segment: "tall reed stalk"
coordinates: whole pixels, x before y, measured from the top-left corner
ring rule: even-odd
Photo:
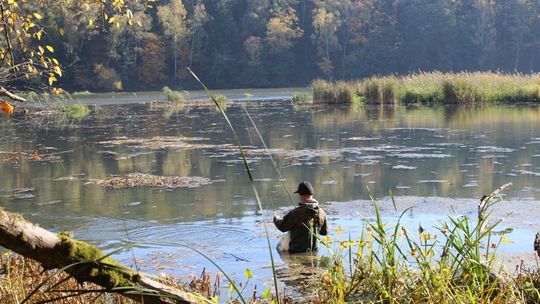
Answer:
[[[248,175],[253,192],[256,198],[260,213],[263,214],[263,209],[260,197],[256,187],[254,179],[250,168],[242,145],[236,131],[227,115],[224,110],[220,102],[211,92],[189,67],[186,68],[190,73],[203,88],[207,94],[214,103],[226,121],[234,136],[242,158],[244,166]],[[271,262],[272,271],[277,304],[280,304],[280,296],[278,283],[277,278],[275,265],[275,261],[273,255],[273,250],[270,241],[267,225],[265,221],[263,221],[269,254]],[[240,291],[235,287],[233,288],[237,291],[240,298],[244,301]],[[230,282],[235,286],[234,282]]]

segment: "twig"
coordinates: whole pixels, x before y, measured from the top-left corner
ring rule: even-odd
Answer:
[[[0,94],[6,95],[7,96],[13,100],[22,102],[26,102],[28,100],[11,92],[4,88],[5,87],[0,86]]]

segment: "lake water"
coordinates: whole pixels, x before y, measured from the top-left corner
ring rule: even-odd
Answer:
[[[290,206],[290,201],[246,113],[250,114],[273,156],[290,191],[302,180],[310,180],[316,189],[316,197],[328,211],[331,225],[357,232],[364,219],[373,218],[368,206],[369,192],[381,200],[381,208],[386,219],[391,222],[396,215],[387,196],[391,190],[400,208],[415,206],[405,219],[405,225],[417,228],[420,221],[426,228],[451,214],[468,214],[474,218],[478,199],[508,181],[514,186],[505,192],[506,203],[495,214],[504,220],[502,225],[516,228],[509,237],[515,243],[500,250],[511,253],[527,253],[532,251],[533,232],[540,229],[537,219],[540,212],[540,108],[532,105],[509,106],[505,105],[473,107],[392,107],[370,106],[346,107],[294,106],[288,100],[297,89],[223,92],[234,100],[226,110],[244,145],[265,211],[261,216],[233,137],[222,116],[214,108],[202,107],[169,109],[149,104],[164,99],[159,93],[85,97],[82,102],[94,105],[89,116],[79,119],[58,115],[36,116],[30,120],[1,120],[0,152],[23,152],[18,157],[1,153],[0,206],[23,215],[31,221],[53,231],[72,231],[75,237],[95,243],[108,251],[117,250],[116,257],[147,272],[197,276],[205,267],[214,274],[218,271],[203,257],[184,245],[195,247],[216,262],[235,278],[243,280],[244,269],[250,268],[255,276],[251,284],[271,286],[270,260],[262,221],[269,222],[273,209],[285,213]],[[160,190],[145,188],[113,190],[104,188],[94,181],[135,172],[163,175],[208,177],[212,184],[199,187]],[[293,257],[280,257],[274,250],[282,281],[287,282],[287,266],[299,264]],[[274,248],[279,234],[270,222],[271,242]],[[32,159],[31,153],[38,150],[41,160]]]

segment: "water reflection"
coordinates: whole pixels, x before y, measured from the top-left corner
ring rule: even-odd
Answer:
[[[294,186],[298,180],[311,179],[317,186],[318,197],[324,200],[348,200],[367,197],[366,185],[378,196],[385,196],[389,190],[408,195],[429,195],[459,197],[478,197],[506,181],[513,181],[515,185],[510,196],[539,198],[535,186],[540,170],[540,135],[535,132],[540,125],[540,110],[535,106],[433,107],[404,107],[370,106],[350,108],[313,108],[294,111],[291,105],[284,103],[258,103],[249,110],[289,185]],[[219,148],[234,142],[221,117],[210,109],[193,109],[172,114],[165,120],[162,115],[165,110],[149,110],[150,105],[102,106],[75,128],[52,124],[47,128],[39,128],[32,122],[2,121],[1,150],[7,152],[25,151],[29,153],[37,150],[44,155],[56,153],[62,162],[26,160],[16,164],[6,161],[0,163],[3,174],[0,184],[4,204],[24,212],[32,211],[36,204],[59,200],[64,203],[49,207],[71,211],[84,210],[87,215],[116,216],[115,208],[107,208],[109,201],[126,203],[145,200],[150,204],[159,205],[158,210],[140,210],[129,213],[134,217],[159,220],[166,215],[184,221],[217,218],[219,213],[229,217],[253,213],[252,196],[238,153],[234,147]],[[220,181],[203,189],[160,191],[144,189],[108,191],[94,185],[87,185],[85,178],[99,179],[133,172],[140,172],[161,175],[204,176]],[[286,194],[281,188],[269,161],[253,128],[249,126],[240,108],[232,106],[228,112],[247,146],[248,155],[267,207],[272,208],[286,205]],[[152,148],[130,144],[99,144],[114,138],[149,138],[158,136],[203,137],[199,148]],[[11,188],[36,187],[36,199],[21,202],[10,196]],[[72,175],[80,175],[78,179],[56,181]]]
[[[255,200],[231,134],[219,113],[209,108],[185,108],[179,111],[138,104],[94,107],[91,114],[78,123],[57,123],[54,117],[41,117],[38,125],[33,121],[1,121],[0,153],[23,152],[29,155],[37,150],[43,157],[39,160],[28,158],[16,162],[0,161],[0,202],[3,207],[24,214],[44,227],[56,230],[75,230],[82,222],[86,228],[77,230],[84,238],[116,247],[126,240],[124,221],[135,221],[137,225],[128,225],[129,238],[136,241],[155,240],[140,253],[179,251],[161,241],[190,241],[207,249],[219,259],[226,262],[235,258],[219,254],[233,248],[251,263],[264,266],[268,262]],[[540,155],[540,109],[536,106],[420,107],[359,106],[355,107],[309,107],[295,108],[288,102],[244,102],[291,190],[300,180],[310,180],[315,186],[317,198],[322,202],[366,199],[370,190],[377,197],[385,197],[391,189],[398,196],[427,196],[477,199],[502,184],[512,180],[514,186],[506,195],[515,199],[539,200]],[[242,138],[265,209],[289,207],[288,198],[254,129],[238,104],[232,103],[227,112]],[[210,185],[198,188],[169,190],[139,189],[107,190],[90,181],[133,172],[166,175],[210,177],[214,182]],[[151,147],[129,143],[117,144],[103,142],[116,138],[152,138],[161,136],[203,138],[191,147]],[[33,197],[16,195],[16,188],[34,188]],[[260,275],[268,274],[268,269],[261,266]],[[181,255],[185,258],[194,259],[193,255]],[[248,242],[251,248],[242,248]]]

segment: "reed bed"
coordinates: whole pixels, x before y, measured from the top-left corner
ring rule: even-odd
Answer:
[[[344,303],[348,302],[389,303],[539,303],[540,299],[539,287],[540,277],[537,270],[531,271],[522,269],[516,276],[509,276],[496,261],[497,248],[508,240],[504,234],[495,233],[499,221],[489,218],[492,210],[498,201],[495,197],[510,184],[506,184],[490,195],[483,198],[479,206],[477,218],[470,218],[466,216],[453,217],[449,216],[447,221],[429,231],[420,225],[417,232],[410,231],[401,225],[401,215],[395,223],[385,223],[382,218],[376,201],[372,199],[375,209],[375,219],[366,223],[359,238],[353,239],[337,229],[335,240],[327,237],[321,239],[322,244],[329,249],[331,261],[327,270],[322,276],[315,303]],[[404,209],[402,216],[408,211]]]
[[[316,80],[312,83],[314,102],[334,104],[338,103],[347,104],[363,101],[374,104],[414,103],[429,104],[463,104],[496,102],[540,102],[540,74],[509,74],[486,72],[471,72],[451,73],[431,72],[429,73],[416,73],[399,77],[395,76],[373,77],[358,81],[333,83],[322,80]]]

